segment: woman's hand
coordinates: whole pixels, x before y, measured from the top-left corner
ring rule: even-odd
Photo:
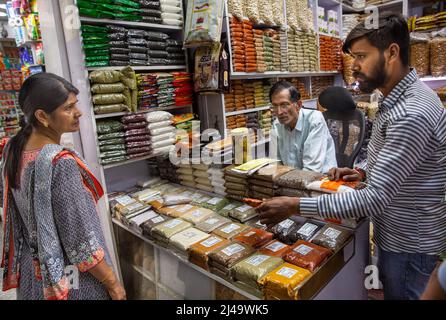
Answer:
[[[113,275],[110,279],[103,282],[112,300],[127,300],[126,295],[125,289],[123,287],[119,282],[114,275]]]

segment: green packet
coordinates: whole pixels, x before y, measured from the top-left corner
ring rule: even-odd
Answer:
[[[82,16],[87,16],[97,18],[101,18],[101,19],[105,18],[112,19],[114,18],[114,13],[108,12],[101,10],[92,9],[82,8],[83,7],[79,8],[79,14]]]
[[[85,60],[88,62],[97,61],[108,61],[109,57],[110,56],[104,56],[98,55],[100,56],[96,56],[90,55],[92,56],[86,56]]]
[[[111,46],[110,45],[109,43],[105,44],[85,44],[85,42],[83,46],[84,50],[88,50],[107,49]]]
[[[129,159],[129,157],[127,156],[116,156],[118,157],[113,157],[109,158],[101,159],[101,164],[104,165],[110,164],[113,163],[125,161]]]
[[[100,146],[100,152],[111,151],[120,150],[124,150],[126,149],[125,144],[114,144],[112,145],[108,145]]]
[[[138,15],[126,14],[114,13],[114,18],[117,20],[135,21],[141,21],[142,19],[142,17]]]
[[[137,2],[129,0],[114,0],[112,1],[116,4],[121,4],[129,6],[135,8],[139,8],[142,6]]]
[[[110,139],[121,138],[125,137],[125,132],[114,132],[116,133],[111,133],[98,135],[98,140],[106,140]]]
[[[127,154],[126,150],[117,150],[113,151],[109,151],[101,152],[100,155],[101,158],[106,158],[122,156],[126,156]]]
[[[87,61],[85,65],[87,66],[85,67],[102,67],[107,66],[109,65],[109,61],[107,60],[108,61],[103,60],[105,61],[93,61],[89,62]]]
[[[101,146],[111,145],[124,144],[125,142],[125,138],[114,138],[112,139],[105,140],[99,141],[98,140],[98,144],[101,148]]]
[[[122,123],[120,121],[114,120],[108,120],[106,121],[97,121],[96,125],[97,127],[97,132],[100,134],[105,134],[120,131],[122,131],[124,127]]]
[[[85,52],[86,56],[101,55],[109,55],[109,49],[87,49],[89,50],[85,50]]]
[[[108,33],[107,29],[108,28],[99,26],[84,24],[82,24],[81,27],[81,31],[84,33]]]
[[[119,11],[125,13],[138,13],[140,9],[136,8],[132,8],[126,7],[119,5],[101,4],[100,6],[106,10],[111,11]]]

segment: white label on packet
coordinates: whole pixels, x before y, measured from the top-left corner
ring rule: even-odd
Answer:
[[[184,213],[189,210],[193,208],[193,206],[188,204],[189,205],[184,205],[184,206],[176,210],[179,212]]]
[[[222,198],[216,197],[215,197],[211,199],[206,203],[213,205],[215,205],[222,200]]]
[[[279,223],[280,226],[284,228],[288,228],[292,226],[294,223],[291,219],[287,219]]]
[[[189,232],[185,232],[183,235],[184,237],[189,239],[193,238],[197,236],[197,233],[194,231],[187,231]]]
[[[242,206],[237,208],[236,210],[242,212],[242,213],[252,208],[252,207],[248,205],[244,205]]]
[[[254,266],[258,266],[259,265],[271,257],[264,255],[257,255],[255,256],[250,258],[245,262],[247,263]]]
[[[203,212],[199,210],[196,210],[191,213],[192,216],[197,218],[201,217],[204,213]]]
[[[249,237],[256,234],[256,232],[255,231],[251,231],[247,233],[243,236],[245,237]]]
[[[302,244],[292,250],[304,256],[311,252],[314,249],[310,247]]]
[[[125,207],[126,210],[131,211],[137,209],[142,208],[144,205],[138,202],[134,203],[133,203]]]
[[[230,233],[240,228],[240,226],[235,224],[231,224],[221,229],[222,232],[225,233],[229,234]]]
[[[298,271],[287,267],[284,267],[275,273],[277,274],[285,277],[289,279],[293,277],[297,272]]]
[[[235,208],[237,206],[233,204],[229,204],[222,209],[224,210],[231,210]]]
[[[319,226],[310,223],[306,223],[296,232],[302,235],[307,237],[311,236],[311,235],[318,227]]]
[[[213,246],[218,243],[222,241],[223,240],[215,237],[212,237],[208,239],[202,242],[201,241],[201,245],[208,248]]]
[[[165,221],[165,219],[163,217],[159,216],[160,217],[156,217],[150,220],[154,223],[157,223]]]
[[[124,196],[117,197],[115,200],[120,204],[124,206],[126,206],[130,204],[135,202],[135,200],[129,196],[128,195],[124,195]]]
[[[219,222],[220,220],[216,218],[211,218],[207,220],[206,219],[205,223],[211,225],[213,225]]]
[[[232,255],[242,251],[244,250],[244,247],[238,244],[234,244],[229,246],[223,250],[222,249],[222,253],[223,253],[228,256],[232,256]]]
[[[175,219],[165,224],[165,227],[169,229],[173,229],[174,228],[183,222],[184,221],[177,219]]]
[[[276,252],[284,248],[285,246],[286,248],[286,245],[282,243],[278,242],[274,242],[270,244],[265,248],[268,249],[273,252]]]
[[[325,230],[323,234],[330,238],[330,239],[334,240],[338,239],[337,238],[341,233],[341,231],[331,228],[327,228],[327,230]]]

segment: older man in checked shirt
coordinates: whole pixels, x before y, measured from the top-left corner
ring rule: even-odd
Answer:
[[[409,68],[409,34],[406,21],[399,15],[385,13],[380,15],[378,29],[368,28],[363,21],[348,35],[343,50],[354,57],[353,71],[361,90],[369,93],[378,88],[382,95],[368,150],[367,161],[360,169],[338,168],[330,170],[329,179],[351,181],[362,180],[367,182],[366,188],[353,192],[310,198],[278,197],[265,202],[258,208],[263,223],[273,225],[295,214],[308,217],[319,216],[330,218],[348,218],[371,217],[375,228],[375,240],[378,250],[380,276],[384,286],[384,299],[418,299],[424,290],[441,252],[446,250],[446,111],[436,94],[420,81],[415,70]]]

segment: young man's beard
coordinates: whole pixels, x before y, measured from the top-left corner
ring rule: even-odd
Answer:
[[[385,70],[385,62],[383,54],[381,54],[378,63],[374,69],[372,74],[370,77],[366,77],[363,73],[358,72],[354,72],[353,77],[361,79],[362,81],[358,81],[360,90],[365,93],[371,93],[378,88],[383,86],[386,83],[387,77]]]

